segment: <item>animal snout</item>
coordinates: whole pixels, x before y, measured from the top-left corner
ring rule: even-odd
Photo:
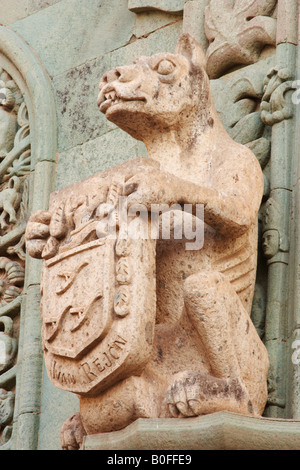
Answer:
[[[118,67],[116,70],[116,75],[118,76],[118,80],[121,82],[129,82],[135,79],[138,75],[138,71],[136,66],[134,65],[130,65],[132,66],[126,66]]]
[[[137,73],[136,66],[132,65],[134,66],[124,66],[118,67],[105,73],[101,79],[100,82],[99,86],[100,92],[104,86],[111,83],[116,81],[123,82],[129,82],[137,78]]]

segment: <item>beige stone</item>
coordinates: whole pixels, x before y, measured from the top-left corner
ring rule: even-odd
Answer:
[[[255,416],[262,414],[267,398],[266,380],[268,369],[267,353],[250,319],[250,314],[256,275],[257,241],[257,217],[263,192],[263,176],[257,160],[249,149],[233,141],[226,132],[213,105],[203,52],[199,44],[187,33],[180,37],[174,54],[164,53],[138,59],[134,64],[109,71],[100,80],[98,106],[108,119],[146,145],[150,157],[131,160],[52,194],[49,209],[32,215],[26,229],[27,249],[32,256],[44,258],[42,296],[43,341],[46,365],[50,379],[58,387],[80,395],[80,415],[66,423],[62,432],[63,448],[74,448],[74,435],[78,436],[79,446],[83,435],[120,430],[138,418],[190,417],[224,410]],[[189,221],[204,234],[203,244],[188,246],[186,238],[177,236],[182,219],[185,228]],[[169,240],[164,234],[167,215],[171,213]],[[199,220],[198,207],[204,207],[204,223]],[[189,219],[183,209],[192,206],[194,210]]]

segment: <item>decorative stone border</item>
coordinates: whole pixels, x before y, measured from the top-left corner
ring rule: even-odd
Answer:
[[[31,160],[31,172],[29,176],[29,189],[30,211],[36,211],[40,209],[47,209],[50,192],[54,190],[54,173],[56,162],[57,134],[56,110],[54,96],[50,79],[47,73],[36,54],[22,38],[6,27],[0,25],[0,65],[14,80],[22,93],[28,112],[30,128]],[[39,260],[27,259],[25,267],[25,282],[22,294],[18,362],[17,366],[4,374],[10,374],[7,380],[11,380],[12,372],[16,377],[16,395],[13,432],[9,447],[19,449],[36,449],[37,445],[39,420],[43,356],[41,345],[41,323],[39,305],[40,300],[39,291],[41,264]]]

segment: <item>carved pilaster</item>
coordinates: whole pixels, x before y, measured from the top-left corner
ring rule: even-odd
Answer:
[[[0,411],[0,449],[35,449],[37,444],[40,406],[40,388],[42,373],[42,355],[40,333],[39,291],[40,265],[27,261],[24,238],[26,224],[32,210],[45,208],[48,203],[49,192],[53,187],[52,171],[54,167],[56,146],[56,116],[49,79],[36,56],[25,42],[17,35],[1,25],[0,30]]]
[[[0,248],[1,255],[0,260],[0,376],[1,392],[0,397],[2,410],[0,424],[0,445],[7,446],[12,434],[12,422],[13,418],[16,376],[16,362],[18,345],[21,299],[24,283],[25,272],[24,267],[25,256],[24,235],[26,220],[28,216],[28,196],[29,186],[28,177],[31,165],[30,128],[27,110],[22,93],[13,78],[3,67],[0,71],[0,119],[1,123],[0,132]]]

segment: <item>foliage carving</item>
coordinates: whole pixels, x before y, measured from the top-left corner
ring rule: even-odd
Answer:
[[[275,45],[276,35],[276,20],[270,17],[273,13],[276,6],[277,0],[225,0],[221,2],[217,0],[211,0],[206,10],[205,17],[205,27],[206,35],[210,43],[207,52],[207,70],[210,78],[217,78],[231,68],[238,65],[248,65],[257,62],[264,46],[269,45]]]

